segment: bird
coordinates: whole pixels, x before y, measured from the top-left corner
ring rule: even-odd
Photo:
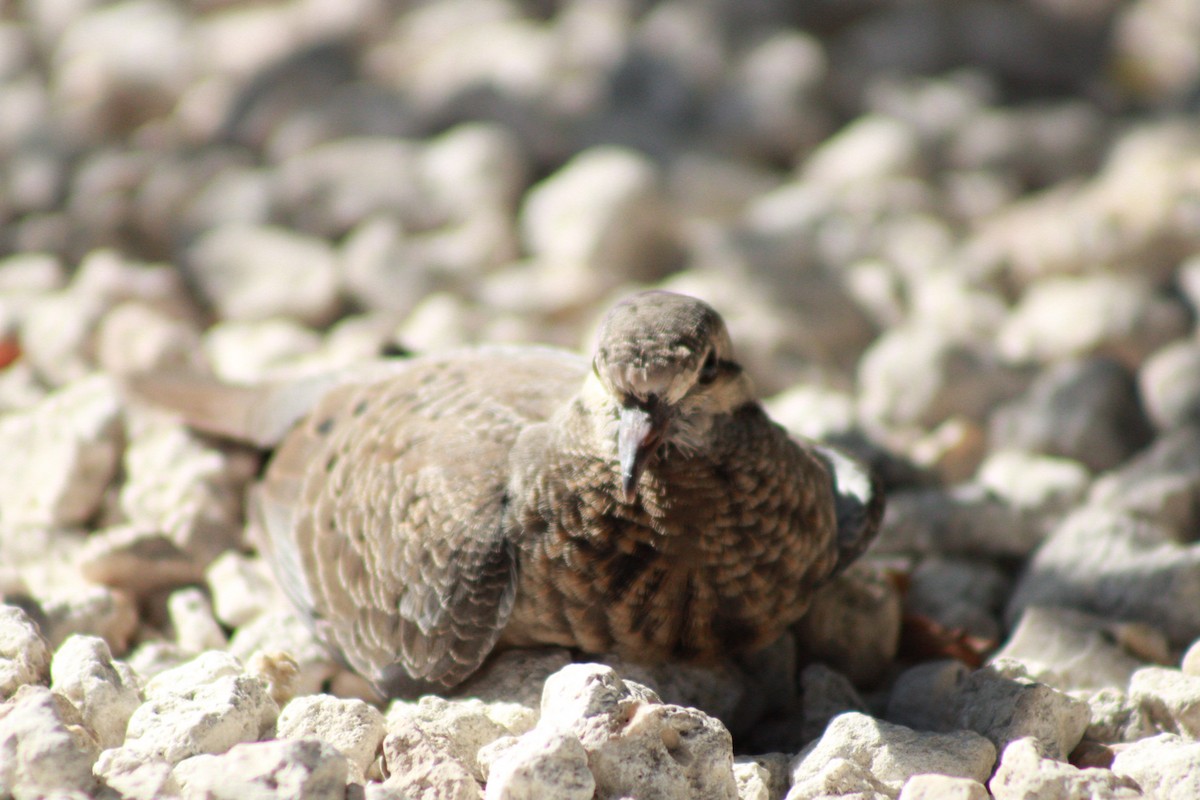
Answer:
[[[615,653],[636,661],[709,663],[758,651],[773,643],[803,615],[814,592],[863,554],[878,530],[884,502],[879,482],[867,467],[832,447],[791,435],[767,416],[734,352],[726,325],[712,305],[691,296],[656,290],[631,295],[608,310],[599,327],[591,357],[539,345],[483,345],[403,358],[384,358],[302,379],[236,386],[193,375],[153,373],[132,377],[127,388],[139,400],[177,411],[194,429],[273,450],[246,503],[258,544],[285,595],[326,648],[388,698],[450,691],[474,674],[495,649],[555,645],[590,654]]]

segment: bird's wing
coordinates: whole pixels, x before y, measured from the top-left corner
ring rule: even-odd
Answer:
[[[878,479],[867,466],[833,447],[823,444],[813,444],[813,450],[824,463],[832,479],[837,527],[837,540],[838,560],[833,575],[838,574],[860,557],[874,539],[878,532],[884,509],[884,492]]]
[[[254,507],[277,578],[320,636],[353,667],[389,695],[452,687],[473,672],[492,649],[511,610],[516,586],[515,555],[503,529],[509,450],[522,428],[547,416],[576,392],[588,367],[579,357],[547,349],[491,348],[417,359],[388,379],[373,383],[353,382],[326,392],[278,447],[254,499]]]

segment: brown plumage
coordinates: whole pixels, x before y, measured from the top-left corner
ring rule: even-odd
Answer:
[[[327,646],[388,695],[452,688],[473,673],[496,645],[559,644],[595,653],[613,651],[642,661],[717,659],[766,647],[804,613],[813,589],[858,556],[874,536],[882,510],[882,497],[868,475],[845,455],[791,437],[767,418],[735,358],[723,321],[699,300],[664,292],[646,292],[612,308],[601,327],[592,363],[570,353],[539,347],[488,347],[368,365],[318,379],[256,388],[214,386],[187,379],[148,376],[133,382],[134,394],[177,409],[197,428],[266,445],[283,437],[251,498],[265,553],[285,591]]]

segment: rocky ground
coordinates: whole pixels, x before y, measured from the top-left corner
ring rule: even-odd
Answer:
[[[0,797],[615,798],[1200,798],[1200,101],[1200,6],[1191,0],[745,2],[241,0],[0,0],[0,690]],[[241,496],[261,456],[199,435],[121,395],[120,376],[153,368],[189,368],[240,381],[320,370],[385,352],[430,350],[475,341],[544,341],[585,348],[598,313],[615,298],[644,285],[696,293],[719,307],[774,416],[799,434],[831,438],[873,459],[887,482],[890,510],[870,557],[826,591],[793,634],[749,666],[654,668],[556,651],[504,653],[458,697],[380,704],[330,661],[283,604],[244,533]]]

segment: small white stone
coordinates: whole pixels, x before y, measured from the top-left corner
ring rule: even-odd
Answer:
[[[224,752],[237,743],[257,740],[274,725],[280,709],[267,693],[265,681],[244,673],[238,660],[231,655],[220,651],[210,651],[176,668],[163,672],[151,679],[145,688],[146,701],[134,712],[128,724],[125,748],[152,758],[174,763],[198,754]]]
[[[11,797],[48,797],[59,793],[80,792],[87,796],[95,787],[92,768],[100,751],[99,745],[84,725],[79,713],[68,700],[42,686],[27,685],[20,688],[15,695],[0,707],[0,786],[0,791]]]
[[[107,643],[98,637],[75,635],[67,639],[55,653],[51,667],[52,689],[69,699],[79,711],[84,721],[95,734],[102,749],[113,748],[123,743],[129,718],[142,701],[138,685],[129,681],[136,678],[129,669],[117,670]]]
[[[32,619],[20,608],[8,605],[0,605],[0,700],[10,697],[23,685],[45,683],[49,675],[51,656],[48,645]]]
[[[309,800],[336,800],[345,796],[347,777],[346,757],[331,745],[316,739],[301,739],[241,743],[218,755],[200,754],[176,764],[174,775],[185,797],[202,797],[214,800],[266,800],[283,797],[305,798]]]
[[[351,782],[364,783],[366,774],[379,752],[386,730],[383,714],[376,708],[360,700],[336,698],[328,695],[311,695],[294,699],[282,708],[276,727],[276,736],[281,739],[298,739],[316,737],[336,748],[346,757],[349,763]]]
[[[329,322],[337,311],[338,297],[336,258],[332,247],[323,240],[273,227],[232,223],[219,226],[202,235],[189,250],[191,272],[200,290],[223,318],[239,320],[263,320],[276,316],[293,317],[302,322],[319,325]]]
[[[193,370],[200,368],[200,335],[194,327],[142,302],[131,301],[118,305],[103,316],[97,328],[95,349],[97,364],[103,370],[116,375],[126,375],[160,369]]]
[[[293,610],[276,610],[257,616],[236,630],[229,644],[230,653],[247,662],[259,651],[267,653],[285,653],[293,659],[298,668],[292,690],[297,695],[314,694],[320,692],[323,684],[339,670],[328,650],[317,640],[311,629],[302,622]]]
[[[793,783],[798,784],[813,779],[828,769],[833,760],[844,761],[853,767],[853,774],[870,778],[865,788],[875,791],[874,782],[881,784],[889,795],[896,795],[913,775],[932,773],[983,781],[990,775],[996,756],[995,748],[988,740],[971,731],[961,730],[948,733],[926,733],[874,719],[864,714],[847,713],[834,718],[820,739],[807,747],[793,761],[791,767]]]
[[[167,533],[177,547],[194,558],[200,566],[206,565],[220,553],[240,545],[243,533],[242,496],[245,485],[253,474],[250,462],[221,450],[181,425],[170,423],[155,426],[141,432],[128,444],[124,459],[125,479],[120,492],[120,506],[131,523]]]
[[[1130,777],[1137,782],[1146,798],[1200,797],[1200,742],[1171,734],[1165,733],[1132,743],[1118,752],[1112,764],[1112,771],[1118,775]]]
[[[1129,682],[1129,693],[1131,698],[1145,709],[1157,727],[1165,732],[1176,733],[1193,738],[1200,738],[1200,677],[1186,674],[1178,670],[1151,666],[1135,671]]]
[[[1023,738],[1013,741],[1004,749],[999,766],[988,785],[995,800],[1025,800],[1029,798],[1097,797],[1132,800],[1143,796],[1134,783],[1107,769],[1094,768],[1080,769],[1061,761],[1043,756],[1037,739]]]
[[[78,381],[51,395],[30,410],[0,417],[0,451],[7,454],[0,462],[0,523],[10,527],[23,524],[52,526],[81,524],[95,513],[106,489],[115,475],[121,445],[120,402],[116,386],[109,377],[95,375]]]
[[[989,800],[990,796],[986,787],[977,780],[939,775],[925,774],[912,776],[904,785],[899,796],[899,800]]]
[[[389,706],[387,714],[387,730],[391,735],[415,730],[419,736],[435,740],[456,760],[466,766],[476,780],[482,782],[484,776],[476,755],[481,748],[502,737],[516,734],[491,717],[489,704],[476,699],[445,699],[428,694],[415,702],[395,701]]]
[[[551,797],[566,800],[589,800],[595,796],[596,782],[588,766],[588,755],[577,737],[567,734],[537,731],[521,737],[517,744],[505,750],[490,766],[484,800],[537,800]]]
[[[275,583],[269,567],[263,559],[249,556],[230,549],[218,556],[208,567],[205,573],[215,615],[225,625],[231,628],[239,628],[261,615],[280,608],[283,599]]]
[[[234,383],[254,383],[277,377],[286,377],[303,371],[299,364],[304,358],[317,352],[321,345],[321,337],[316,331],[294,320],[286,318],[271,318],[263,320],[229,320],[220,322],[207,330],[202,338],[202,347],[215,375],[223,381]]]
[[[193,586],[172,592],[167,601],[167,609],[177,644],[183,649],[197,653],[211,649],[224,649],[227,645],[226,637],[214,617],[210,603],[203,591]]]

